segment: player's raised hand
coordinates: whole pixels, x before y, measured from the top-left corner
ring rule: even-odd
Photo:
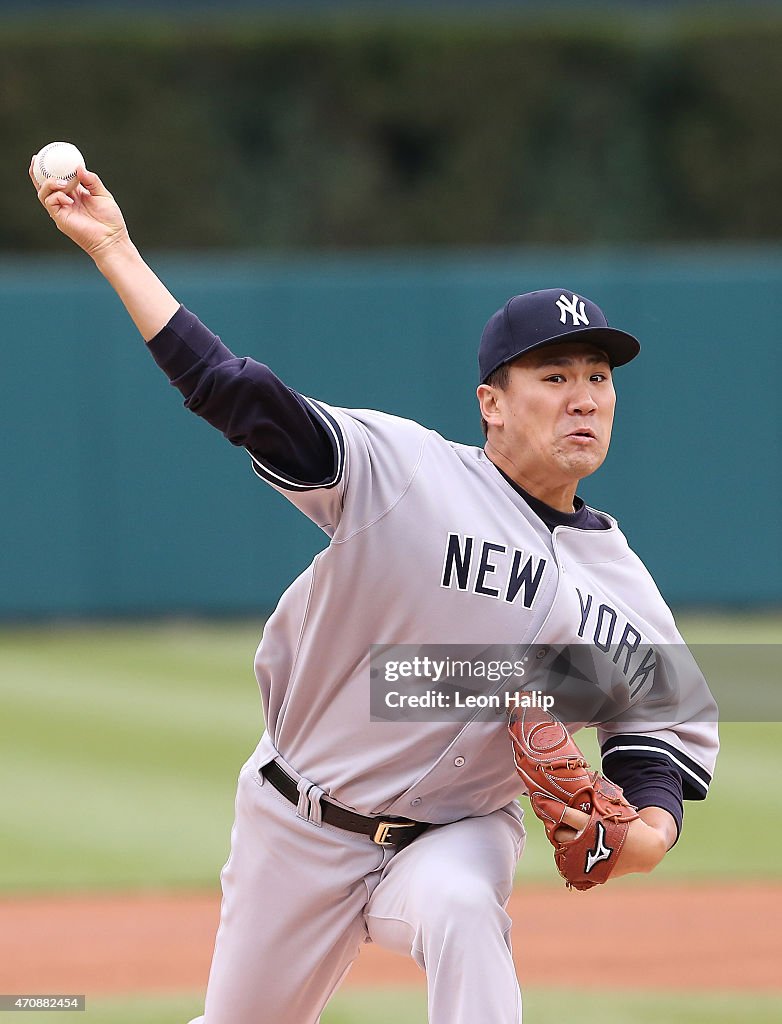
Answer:
[[[94,259],[116,244],[129,241],[127,229],[119,206],[96,174],[81,166],[77,169],[78,183],[74,188],[72,183],[60,182],[54,179],[48,179],[39,187],[33,171],[34,156],[29,169],[29,175],[38,194],[38,198],[59,229]]]
[[[130,240],[123,216],[113,197],[95,173],[87,171],[82,164],[76,169],[78,184],[61,179],[47,178],[40,187],[34,174],[34,157],[30,167],[30,176],[40,201],[59,229],[93,258],[97,266],[118,294],[144,339],[148,341],[157,335],[179,308],[179,303],[144,261]]]

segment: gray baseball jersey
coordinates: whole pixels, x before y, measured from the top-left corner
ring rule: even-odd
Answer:
[[[630,708],[623,719],[598,724],[602,743],[615,736],[645,736],[658,751],[666,752],[702,794],[707,790],[716,755],[716,715],[711,695],[692,658],[685,663],[691,677],[670,688],[671,708],[655,705],[653,727],[631,734],[631,724],[640,717],[644,688],[631,699],[634,677],[651,645],[684,645],[672,616],[650,576],[611,517],[609,529],[588,532],[559,527],[551,533],[480,449],[451,442],[411,421],[372,411],[349,411],[311,403],[334,438],[338,454],[334,479],[317,488],[304,487],[255,459],[255,470],[326,532],[331,543],[285,593],[267,624],[255,661],[268,727],[259,750],[259,763],[278,756],[335,799],[366,814],[389,813],[440,823],[492,811],[514,799],[520,788],[502,722],[371,722],[369,711],[369,651],[372,644],[532,644],[545,659],[551,646],[581,642],[610,647],[607,660],[624,644],[619,675],[627,689]],[[687,693],[687,721],[681,721],[681,692]]]

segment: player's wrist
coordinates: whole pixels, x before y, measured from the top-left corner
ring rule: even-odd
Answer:
[[[115,235],[102,241],[88,252],[98,268],[108,278],[112,272],[118,271],[124,267],[136,265],[143,262],[139,252],[125,230]]]
[[[640,809],[639,814],[642,821],[657,832],[664,847],[664,852],[668,852],[676,842],[678,838],[678,829],[675,818],[668,810],[659,807],[649,806]]]
[[[635,821],[631,822],[627,837],[611,877],[618,877],[635,873],[650,873],[661,863],[669,849],[667,829],[659,825],[650,824],[640,815]]]

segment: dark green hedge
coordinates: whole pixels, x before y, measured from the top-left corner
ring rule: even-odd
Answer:
[[[516,23],[294,24],[287,27],[257,23],[184,30],[161,22],[61,24],[0,31],[0,246],[9,251],[63,247],[33,203],[24,175],[30,152],[53,138],[75,141],[121,200],[135,237],[146,247],[353,247],[410,245],[778,239],[782,233],[782,20],[770,16],[732,22],[620,20],[582,21],[572,14],[553,25]]]

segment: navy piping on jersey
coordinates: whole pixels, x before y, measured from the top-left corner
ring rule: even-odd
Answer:
[[[678,768],[665,757],[655,753],[643,754],[638,752],[628,753],[617,752],[603,759],[602,770],[608,778],[623,789],[626,799],[639,810],[645,807],[658,807],[666,810],[673,816],[677,829],[677,837],[681,833],[684,814],[684,795],[682,777]]]
[[[641,734],[612,736],[603,746],[602,755],[604,760],[623,754],[645,754],[663,756],[673,763],[682,778],[684,794],[688,799],[703,800],[707,795],[712,778],[708,772],[680,750],[660,738]]]
[[[336,458],[333,459],[333,472],[331,478],[325,477],[321,483],[309,483],[298,480],[266,464],[257,453],[247,448],[252,460],[252,467],[255,473],[267,482],[286,489],[301,491],[320,489],[330,489],[338,484],[342,476],[345,460],[345,445],[343,433],[336,420],[314,400],[302,395],[303,399],[331,438]]]

